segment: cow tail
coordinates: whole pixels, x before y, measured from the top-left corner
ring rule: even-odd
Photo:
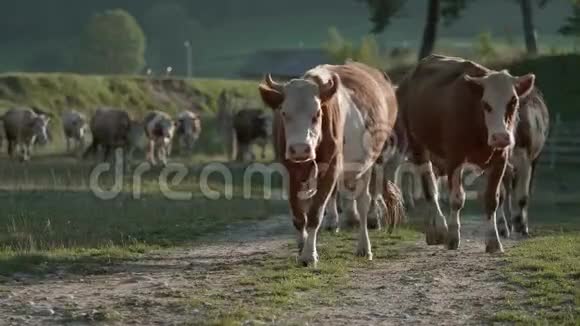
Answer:
[[[387,209],[385,213],[386,224],[388,227],[388,233],[392,233],[395,228],[399,225],[403,224],[406,218],[404,205],[404,201],[402,193],[398,186],[388,179],[384,186],[383,193],[383,198],[385,202]]]

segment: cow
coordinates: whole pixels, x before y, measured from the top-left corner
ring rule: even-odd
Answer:
[[[194,148],[195,144],[199,138],[201,133],[201,120],[198,115],[191,111],[186,110],[181,112],[176,116],[175,121],[175,131],[174,140],[176,143],[177,147],[180,152],[185,151],[192,153]]]
[[[333,190],[338,186],[340,191],[347,193],[355,199],[360,221],[360,234],[355,254],[372,260],[372,250],[369,238],[366,219],[371,199],[376,195],[372,192],[389,183],[371,187],[372,169],[380,155],[384,144],[391,133],[397,114],[397,105],[394,92],[390,82],[382,72],[360,63],[350,62],[343,65],[322,65],[312,68],[301,77],[282,83],[274,82],[269,74],[259,86],[261,97],[265,104],[274,110],[273,137],[277,156],[288,172],[288,194],[299,250],[298,262],[305,266],[317,264],[318,258],[316,241],[324,209]],[[401,205],[397,196],[386,196],[397,200],[387,203],[389,210]]]
[[[111,158],[112,150],[119,148],[123,149],[127,155],[126,164],[130,164],[132,158],[132,154],[136,145],[138,138],[142,132],[141,123],[133,120],[127,112],[121,109],[111,108],[98,108],[90,121],[90,126],[92,137],[91,145],[86,149],[83,155],[85,159],[92,155],[95,155],[100,148],[104,151],[103,159],[107,160]]]
[[[510,231],[519,233],[524,236],[529,235],[528,224],[528,208],[535,171],[541,153],[549,134],[549,111],[538,88],[534,88],[529,95],[520,101],[519,117],[516,121],[515,143],[508,168],[504,177],[505,201],[504,217],[499,226],[500,233],[505,236],[509,236]]]
[[[23,161],[29,161],[33,145],[37,143],[42,145],[48,143],[48,124],[51,119],[48,115],[35,113],[34,109],[28,108],[14,108],[7,111],[1,118],[4,127],[5,137],[8,144],[7,152],[10,157],[14,157],[15,151],[19,146],[21,154],[20,159]]]
[[[84,145],[86,132],[88,128],[88,120],[84,114],[75,110],[67,110],[61,114],[63,132],[66,142],[66,150],[68,154],[71,150],[71,142],[76,143],[76,147],[75,151],[81,151],[84,149]]]
[[[233,125],[236,145],[233,147],[237,149],[237,152],[235,156],[237,161],[254,160],[254,156],[251,150],[251,145],[255,143],[261,147],[261,158],[265,160],[266,154],[266,146],[272,134],[272,116],[259,109],[243,109],[234,114]]]
[[[425,220],[426,241],[428,245],[444,244],[452,251],[460,246],[460,214],[465,202],[462,177],[467,162],[486,172],[487,182],[484,193],[485,221],[485,251],[491,253],[503,251],[496,224],[496,214],[500,201],[500,186],[509,157],[510,149],[514,144],[514,131],[520,102],[530,95],[534,87],[535,75],[512,76],[507,70],[495,71],[473,62],[460,58],[432,55],[421,60],[416,66],[401,82],[397,91],[401,117],[408,137],[411,160],[420,175],[424,193],[431,209]],[[439,206],[438,195],[430,153],[442,159],[450,190],[450,201],[451,213],[449,226]]]
[[[144,117],[143,124],[145,134],[148,140],[147,149],[147,159],[152,165],[156,165],[157,158],[161,162],[163,166],[167,166],[167,158],[171,151],[171,146],[176,124],[172,119],[169,114],[159,111],[151,111]]]
[[[233,111],[232,98],[231,91],[225,89],[219,94],[217,103],[218,109],[216,119],[218,124],[221,137],[224,144],[224,150],[227,157],[229,161],[236,159],[235,137],[234,133],[233,124]]]

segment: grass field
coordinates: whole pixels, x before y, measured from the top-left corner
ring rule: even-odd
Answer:
[[[229,230],[243,230],[244,226],[267,221],[273,216],[288,214],[286,201],[273,199],[264,200],[263,180],[257,178],[245,189],[243,183],[247,165],[225,164],[231,174],[231,198],[211,199],[203,192],[209,189],[225,193],[224,179],[213,173],[203,182],[204,169],[216,162],[226,161],[221,149],[220,131],[215,125],[214,113],[217,96],[223,88],[233,88],[252,99],[256,99],[256,82],[249,81],[195,80],[153,80],[119,77],[86,77],[56,74],[16,74],[0,76],[0,93],[5,105],[37,104],[57,114],[69,106],[77,106],[88,112],[101,105],[116,105],[127,108],[135,117],[160,106],[171,112],[187,108],[194,102],[201,107],[205,124],[198,152],[191,159],[175,158],[175,162],[184,164],[186,175],[182,182],[172,182],[173,174],[169,174],[169,188],[193,195],[188,200],[171,200],[160,185],[161,169],[144,172],[137,196],[132,174],[122,175],[119,195],[107,200],[98,198],[89,179],[95,165],[62,154],[63,146],[57,131],[54,144],[42,149],[26,164],[10,161],[0,153],[0,298],[5,292],[2,286],[25,274],[43,280],[56,273],[87,277],[109,273],[109,269],[137,265],[159,253],[170,255],[176,251],[200,248],[200,243]],[[216,270],[231,278],[216,288],[205,283],[188,292],[184,290],[177,298],[179,309],[200,311],[203,320],[216,324],[239,324],[248,319],[269,320],[274,316],[287,314],[292,309],[305,310],[311,305],[333,306],[350,303],[341,296],[359,285],[349,283],[361,272],[380,275],[381,270],[414,257],[407,251],[420,237],[420,229],[404,229],[392,236],[372,231],[375,256],[380,263],[370,265],[362,259],[351,259],[355,235],[347,232],[335,236],[324,233],[320,242],[321,264],[319,269],[303,269],[298,267],[289,253],[294,250],[294,243],[277,250],[261,252],[256,261],[232,263],[226,252],[224,261],[214,266],[210,263],[195,277],[212,279]],[[535,324],[577,324],[579,319],[578,277],[580,214],[579,197],[580,174],[575,166],[558,165],[554,170],[542,164],[538,172],[530,212],[531,239],[519,242],[499,261],[502,282],[506,282],[511,294],[496,303],[501,309],[485,316],[485,320],[510,323]],[[510,63],[516,73],[534,71],[552,109],[572,118],[577,116],[572,103],[578,103],[574,73],[580,70],[577,56],[555,56]],[[481,205],[471,201],[465,211],[466,219],[481,219]],[[114,184],[114,174],[107,172],[98,183],[106,188]],[[277,176],[273,182],[274,192],[279,192],[283,181]],[[412,267],[426,259],[437,259],[429,255],[414,261]],[[465,259],[472,262],[480,257],[467,255]],[[420,274],[419,278],[438,277],[431,274]],[[273,158],[270,148],[267,160]],[[450,271],[461,270],[452,265]],[[76,312],[70,318],[76,322]]]

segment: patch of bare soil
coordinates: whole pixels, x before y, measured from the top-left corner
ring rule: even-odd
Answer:
[[[499,270],[503,262],[502,255],[485,254],[484,244],[477,230],[479,223],[472,223],[463,226],[463,238],[459,250],[449,251],[441,246],[427,246],[423,238],[403,250],[398,258],[379,261],[375,261],[372,269],[361,269],[353,272],[350,284],[340,292],[343,299],[338,305],[331,307],[316,306],[307,313],[312,324],[329,325],[479,325],[489,323],[489,317],[502,308],[500,304],[509,290],[503,281]],[[508,250],[514,241],[503,240],[504,249]]]
[[[203,322],[204,313],[185,304],[199,293],[236,291],[237,280],[244,277],[244,266],[257,264],[274,251],[287,249],[286,245],[292,237],[290,220],[282,215],[262,223],[228,231],[195,246],[151,253],[138,260],[107,266],[84,274],[58,273],[36,278],[29,275],[15,275],[0,283],[0,325],[83,325],[101,322],[106,325],[165,325],[194,324]],[[481,324],[483,318],[498,308],[496,303],[504,296],[498,268],[502,257],[485,254],[482,241],[464,231],[464,240],[459,251],[448,251],[440,247],[427,247],[422,240],[404,249],[399,258],[384,260],[377,258],[372,268],[355,270],[352,274],[350,284],[338,290],[341,297],[334,306],[313,305],[308,311],[296,311],[277,318],[277,324],[368,325],[428,324],[432,325]]]

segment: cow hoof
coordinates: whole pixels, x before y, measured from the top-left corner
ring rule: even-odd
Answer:
[[[318,256],[316,253],[312,253],[314,254],[308,255],[301,254],[298,258],[298,262],[301,266],[306,267],[310,266],[315,267],[317,266],[318,260]]]
[[[451,224],[453,225],[450,225],[447,232],[446,245],[448,250],[457,250],[460,244],[460,233],[459,226],[457,225]]]
[[[367,257],[367,258],[370,262],[373,258],[372,252],[363,248],[356,249],[355,256],[360,257]]]
[[[460,243],[460,239],[455,238],[453,239],[448,239],[447,242],[447,249],[450,250],[457,250],[459,247]]]
[[[367,228],[370,229],[376,229],[380,230],[381,228],[381,226],[378,220],[379,219],[369,219],[367,222]]]
[[[486,246],[486,253],[502,253],[504,252],[502,244],[498,241],[494,240],[489,240],[491,241],[487,241]]]
[[[502,225],[500,226],[498,226],[498,232],[501,237],[506,239],[510,237],[510,233],[509,230]]]
[[[426,233],[426,241],[428,245],[440,245],[445,243],[446,241],[446,237],[447,233],[446,229],[445,229],[441,227],[438,228],[434,226],[431,226],[427,228]]]

